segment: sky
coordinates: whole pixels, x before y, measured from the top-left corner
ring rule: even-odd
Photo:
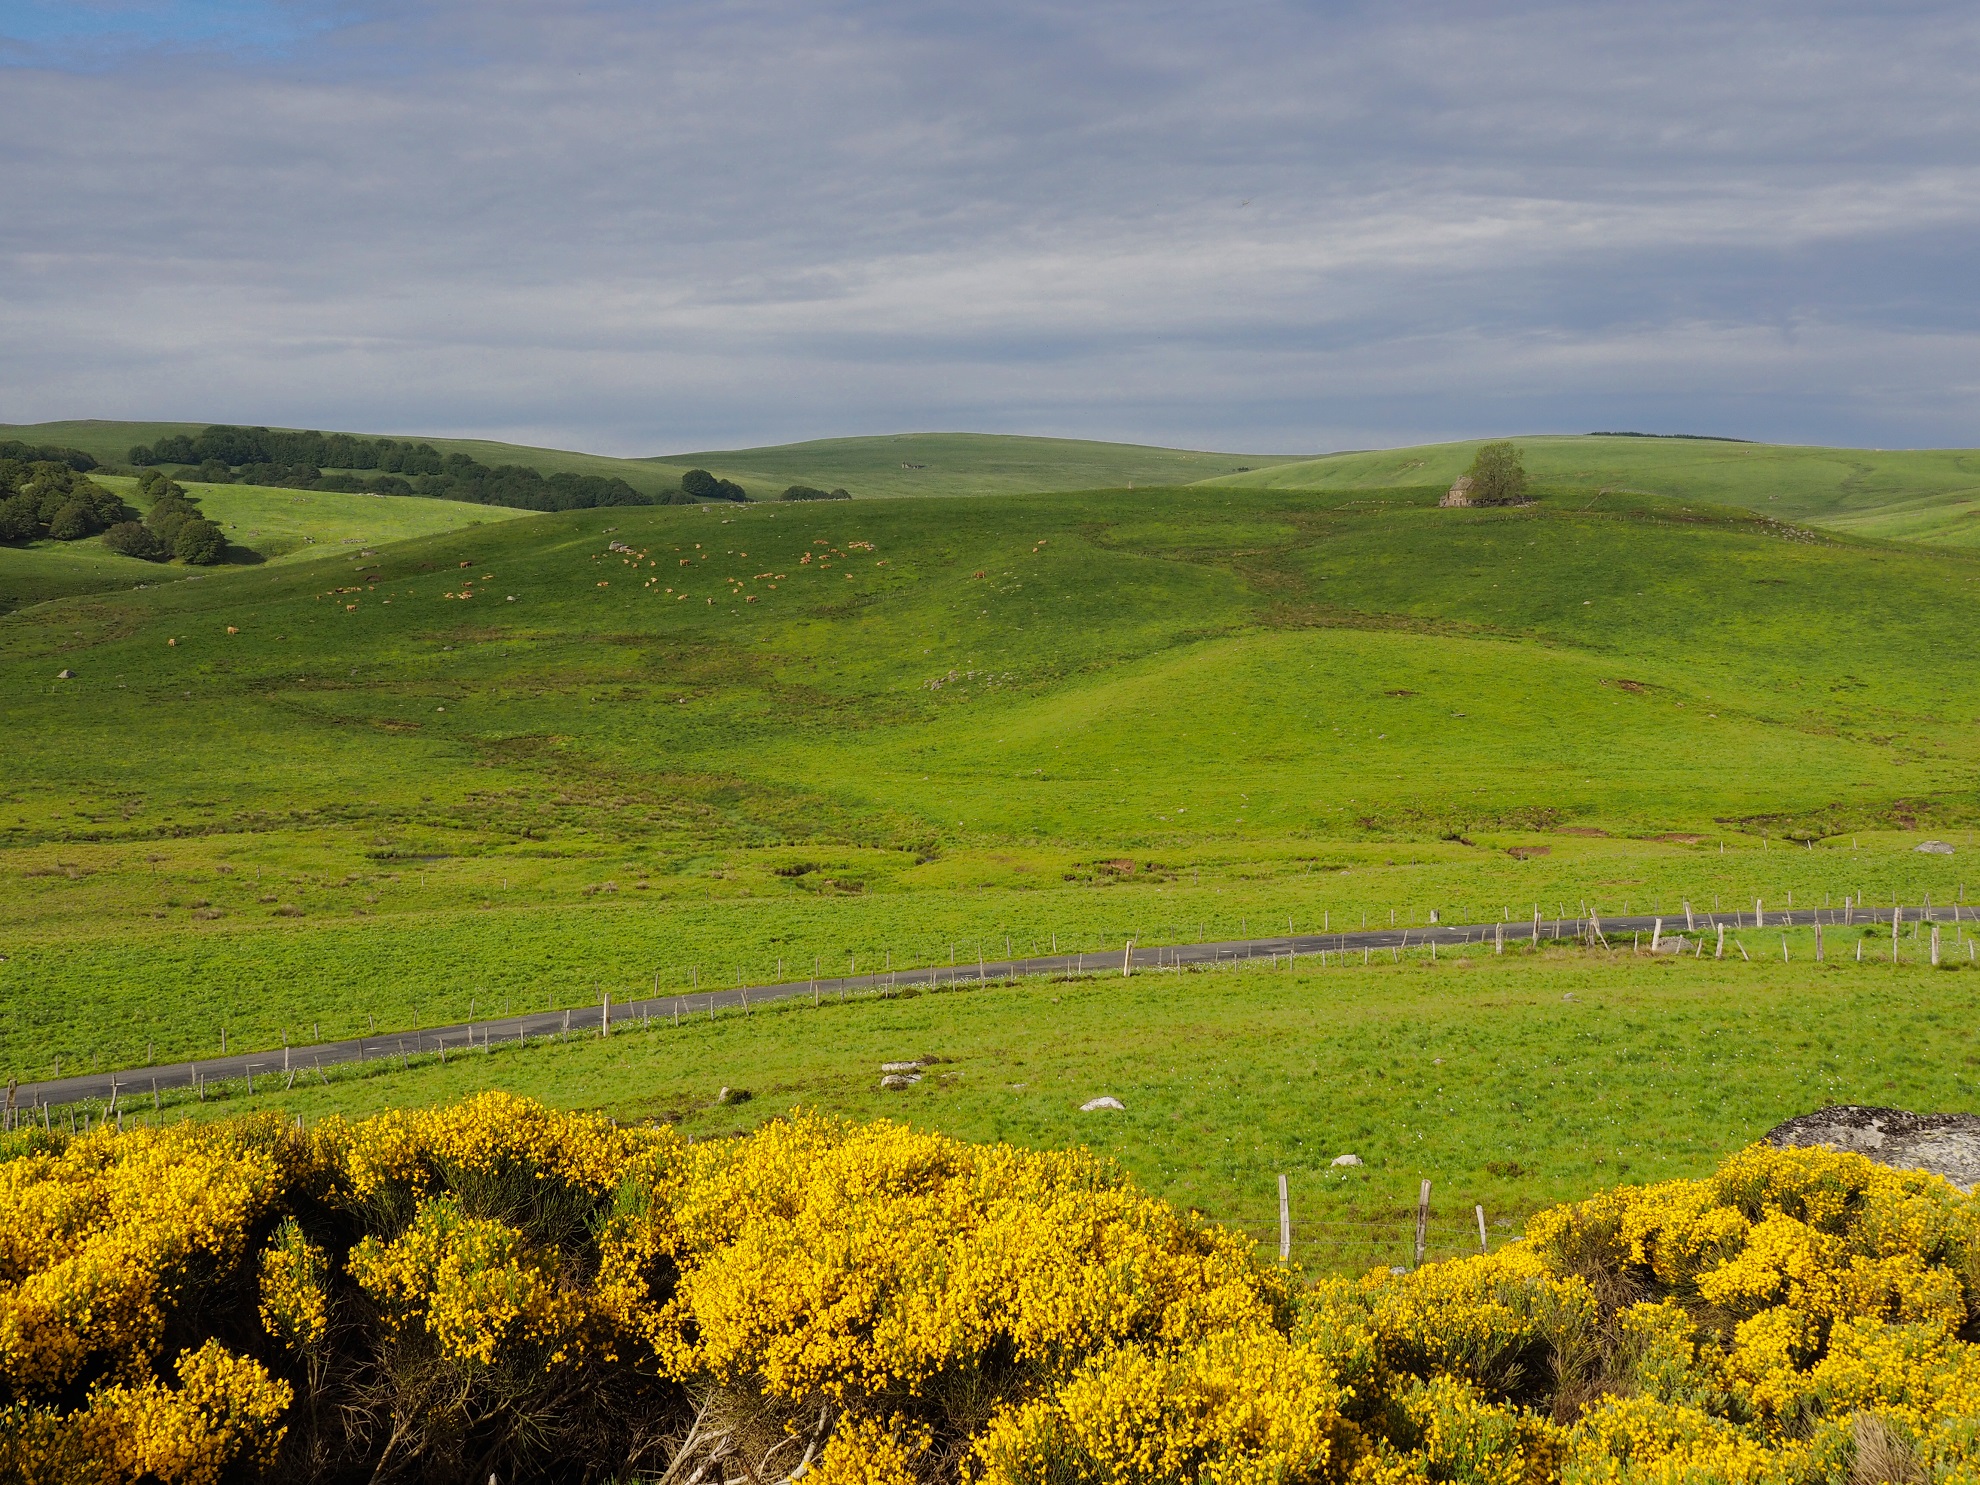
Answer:
[[[860,0],[0,0],[0,423],[83,417],[208,421],[486,437],[631,455],[926,429],[1029,433],[1265,453],[1316,452],[1481,436],[1623,429],[1874,447],[1980,445],[1980,8],[1961,4],[1650,0],[1558,4]]]

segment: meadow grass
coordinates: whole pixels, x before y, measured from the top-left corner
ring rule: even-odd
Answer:
[[[1832,1100],[1940,1109],[1971,1104],[1980,1067],[1970,1015],[1975,971],[1931,971],[1908,935],[1901,966],[1888,963],[1888,929],[1828,932],[1828,963],[1814,965],[1809,932],[1792,933],[1791,961],[1779,961],[1779,934],[1742,930],[1752,961],[1656,957],[1566,945],[1527,950],[1341,960],[1004,983],[932,993],[731,1011],[619,1024],[612,1037],[540,1042],[337,1069],[326,1083],[264,1076],[251,1097],[238,1079],[198,1103],[181,1094],[160,1117],[204,1117],[266,1107],[315,1118],[453,1099],[492,1086],[628,1120],[664,1120],[699,1138],[723,1137],[801,1106],[855,1118],[891,1117],[965,1138],[1051,1147],[1085,1144],[1118,1160],[1148,1190],[1276,1243],[1276,1175],[1289,1176],[1298,1259],[1319,1270],[1406,1261],[1419,1180],[1433,1180],[1433,1252],[1476,1248],[1474,1205],[1484,1205],[1496,1244],[1535,1209],[1616,1183],[1699,1176],[1780,1120]],[[878,1088],[880,1062],[939,1057],[905,1093]],[[1082,1114],[1078,1105],[1102,1094],[1119,1098],[1126,1112]],[[721,1088],[747,1090],[747,1103],[717,1105]],[[141,1077],[130,1109],[149,1116]],[[1351,1170],[1330,1162],[1352,1152],[1365,1163]]]
[[[1516,439],[1535,483],[1559,493],[1595,494],[1601,490],[1629,491],[1731,506],[1865,536],[1972,547],[1980,544],[1980,451],[1955,449],[1883,450],[1811,447],[1684,439],[1546,435]],[[1468,468],[1480,440],[1456,443],[1332,455],[1216,477],[1218,483],[1250,488],[1351,490],[1434,485],[1444,489]]]
[[[1921,829],[1970,848],[1980,691],[1952,648],[1980,569],[1973,557],[1814,534],[1740,512],[1623,494],[1508,511],[1437,511],[1434,486],[1348,493],[1197,488],[738,510],[646,508],[535,517],[38,608],[0,623],[10,748],[0,799],[0,1046],[17,1073],[210,1052],[224,1023],[237,1046],[462,1016],[485,996],[520,1009],[580,1001],[602,988],[899,960],[926,964],[975,944],[1172,942],[1440,911],[1446,921],[1650,903],[1958,896],[1960,860],[1914,853]]]
[[[371,546],[529,516],[532,512],[413,497],[387,497],[192,482],[185,485],[207,518],[222,524],[232,548],[228,568],[317,558],[326,546]],[[144,561],[112,553],[97,538],[68,542],[43,540],[24,546],[0,546],[0,612],[82,594],[117,591],[216,574],[213,569]],[[138,496],[136,478],[98,474],[91,477],[141,511],[147,503]]]
[[[698,466],[742,484],[757,500],[773,500],[792,484],[847,488],[858,498],[1041,492],[1115,485],[1172,485],[1285,461],[1298,456],[1229,454],[1081,440],[956,433],[928,433],[819,440],[787,445],[626,458],[468,438],[389,435],[429,443],[442,453],[463,453],[487,465],[520,464],[548,475],[564,472],[623,479],[635,489],[654,494],[677,489],[681,473]],[[134,445],[152,444],[169,435],[197,435],[206,424],[79,421],[0,426],[0,437],[78,448],[107,465],[122,465]]]

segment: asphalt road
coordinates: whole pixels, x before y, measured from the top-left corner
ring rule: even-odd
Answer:
[[[1093,975],[1243,961],[1480,944],[1501,933],[1506,942],[1579,938],[1591,930],[1589,918],[1541,919],[1493,924],[1440,925],[1273,937],[1105,952],[1039,956],[669,995],[299,1046],[21,1084],[10,1093],[16,1111],[91,1102],[126,1107],[160,1093],[214,1081],[321,1078],[324,1068],[344,1063],[400,1060],[419,1054],[459,1054],[504,1042],[571,1034],[591,1034],[651,1018],[684,1018],[797,998],[836,999],[860,993],[1030,976]],[[1974,921],[1976,910],[1962,907],[1765,910],[1757,926],[1754,912],[1697,913],[1689,930],[1682,915],[1599,918],[1593,924],[1612,946],[1627,934],[1651,934],[1661,921],[1664,940],[1683,934],[1688,952],[1696,949],[1702,933],[1708,953],[1716,949],[1716,929],[1881,923],[1931,921]]]

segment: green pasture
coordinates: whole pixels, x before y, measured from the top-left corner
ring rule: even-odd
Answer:
[[[38,541],[26,546],[0,546],[0,614],[55,599],[134,588],[140,585],[184,577],[195,570],[172,564],[153,564],[115,554],[94,539],[70,542]]]
[[[670,455],[650,462],[678,473],[692,467],[706,468],[738,482],[758,498],[773,497],[792,484],[845,488],[856,497],[1015,494],[1115,486],[1171,486],[1290,462],[1294,456],[1228,454],[1079,440],[959,433],[924,433],[820,440],[778,446]]]
[[[214,485],[191,482],[184,486],[208,518],[222,525],[229,540],[268,562],[295,561],[321,556],[323,546],[373,547],[480,525],[529,518],[534,512],[426,498],[298,490],[235,484]],[[135,480],[106,476],[98,481],[117,490],[136,504]]]
[[[528,511],[414,497],[391,497],[192,482],[185,486],[207,517],[221,524],[233,549],[229,565],[238,567],[322,557],[326,547],[370,547],[473,526],[529,517]],[[0,546],[0,613],[59,598],[215,575],[213,571],[175,563],[153,563],[117,555],[92,538],[71,542],[39,541],[25,547]],[[134,510],[145,508],[133,477],[93,474],[94,481],[119,493]]]
[[[443,453],[460,452],[490,466],[513,464],[533,468],[546,476],[562,472],[618,478],[649,494],[675,490],[683,472],[699,467],[740,483],[758,500],[774,499],[793,484],[846,488],[857,498],[1028,493],[1118,485],[1174,485],[1284,462],[1293,456],[1227,454],[1079,440],[957,433],[926,433],[822,440],[750,449],[701,451],[640,458],[624,458],[474,439],[399,434],[429,443]],[[122,465],[132,447],[175,435],[197,435],[206,424],[79,421],[0,426],[0,437],[81,449],[105,465]]]
[[[1534,483],[1559,495],[1592,496],[1605,489],[1747,508],[1766,516],[1808,522],[1857,535],[1967,547],[1980,545],[1980,450],[1875,450],[1809,447],[1688,439],[1544,435],[1516,440]],[[1274,464],[1251,472],[1218,476],[1218,483],[1247,488],[1369,490],[1449,484],[1466,471],[1478,444],[1469,442],[1351,453]]]
[[[1439,511],[1433,485],[1350,491],[1190,488],[734,509],[634,508],[515,519],[41,606],[0,621],[9,747],[0,782],[0,1044],[12,1071],[207,1055],[225,1024],[234,1046],[460,1018],[496,999],[516,1009],[581,1002],[601,989],[945,960],[983,946],[1119,947],[1441,912],[1446,921],[1740,901],[1957,900],[1980,818],[1980,687],[1958,648],[1980,559],[1808,530],[1721,507],[1616,492],[1510,510]],[[1912,850],[1930,832],[1960,849],[1951,859]]]
[[[1830,1100],[1941,1109],[1971,1105],[1980,1073],[1971,1010],[1980,973],[1932,971],[1909,936],[1893,968],[1887,931],[1828,931],[1828,962],[1816,966],[1809,932],[1798,931],[1783,963],[1778,933],[1740,931],[1754,959],[1663,958],[1550,945],[1543,949],[1346,960],[999,984],[907,996],[695,1014],[619,1023],[609,1041],[592,1036],[382,1062],[299,1077],[289,1092],[278,1072],[213,1089],[204,1103],[174,1094],[159,1117],[231,1113],[250,1107],[353,1116],[501,1088],[630,1120],[664,1119],[699,1137],[720,1137],[800,1106],[858,1118],[889,1116],[970,1139],[1049,1147],[1083,1144],[1114,1157],[1150,1191],[1276,1243],[1276,1176],[1288,1176],[1297,1259],[1317,1270],[1407,1261],[1419,1180],[1433,1181],[1432,1252],[1476,1249],[1475,1205],[1485,1207],[1493,1244],[1513,1235],[1531,1210],[1619,1182],[1698,1176],[1782,1119]],[[906,1093],[878,1089],[880,1062],[940,1057]],[[1946,957],[1967,964],[1964,931],[1945,927]],[[1081,1114],[1079,1104],[1107,1094],[1126,1112]],[[740,1106],[715,1103],[724,1086],[751,1094]],[[141,1077],[129,1108],[150,1117]],[[1350,1152],[1365,1162],[1356,1170],[1330,1164]]]

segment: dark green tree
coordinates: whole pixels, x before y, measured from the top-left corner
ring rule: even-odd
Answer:
[[[0,501],[0,543],[27,543],[39,535],[41,525],[36,501],[32,496],[16,494]]]
[[[1474,505],[1499,506],[1521,504],[1526,499],[1527,481],[1520,450],[1507,440],[1483,444],[1478,448],[1467,474],[1472,481],[1471,498]]]
[[[698,500],[721,500],[739,502],[747,502],[750,498],[742,487],[726,479],[716,477],[706,470],[691,469],[681,476],[681,490]]]
[[[93,535],[103,529],[89,503],[79,498],[72,498],[58,509],[49,521],[49,536],[56,541],[74,541]]]
[[[148,561],[161,561],[171,553],[153,530],[140,522],[135,520],[120,522],[109,527],[102,536],[103,545],[117,554]]]
[[[221,562],[226,554],[227,544],[221,529],[217,524],[196,516],[180,526],[173,542],[173,554],[180,560],[190,565],[212,565]]]

